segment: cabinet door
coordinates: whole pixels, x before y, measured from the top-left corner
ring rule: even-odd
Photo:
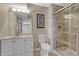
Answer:
[[[17,56],[33,56],[33,52],[32,51],[28,51],[28,52],[21,53],[16,55]]]
[[[28,51],[32,51],[33,49],[33,38],[27,37],[29,38],[25,38],[24,41],[24,51],[27,52]]]
[[[8,39],[4,40],[1,40],[1,55],[4,56],[9,56],[14,54],[13,51],[14,53],[13,48],[13,44],[11,39],[8,40]]]
[[[22,39],[15,39],[15,45],[14,43],[15,49],[15,55],[19,54],[24,52],[24,40]]]

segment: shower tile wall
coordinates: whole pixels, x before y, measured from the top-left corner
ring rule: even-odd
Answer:
[[[32,11],[31,10],[32,14],[32,29],[34,37],[34,46],[33,44],[34,48],[34,55],[37,56],[38,55],[39,57],[40,53],[40,49],[39,51],[40,48],[40,45],[38,41],[38,35],[47,35],[47,30],[46,25],[47,27],[47,20],[46,22],[47,18],[47,10],[49,10],[45,7],[34,5],[30,4]],[[37,28],[37,14],[44,14],[45,16],[45,28]]]
[[[68,29],[66,25],[67,23],[68,22],[62,19],[64,19],[63,16],[64,12],[63,11],[61,12],[60,13],[56,15],[57,19],[57,48],[66,47],[70,46],[64,41],[68,41],[69,36],[67,32],[66,31],[68,31]],[[64,33],[65,31],[66,33]]]
[[[71,39],[71,26],[70,28],[71,22],[71,14],[70,16],[71,9],[69,8],[66,10],[64,10],[60,12],[56,15],[57,19],[57,28],[56,26],[57,30],[57,37],[56,41],[57,39],[56,45],[57,43],[56,47],[57,45],[57,50],[62,52],[63,49],[63,51],[67,51],[68,48],[71,48],[71,41],[70,43]],[[71,55],[71,51],[68,50],[70,53]],[[63,53],[65,56],[65,52]],[[67,53],[66,52],[66,54],[67,54]]]
[[[57,20],[57,42],[56,42],[56,46],[57,46],[58,51],[61,51],[63,55],[79,55],[79,4],[74,4],[74,5],[72,5],[72,6],[66,9],[61,12],[58,13],[56,16],[57,18],[56,20]],[[61,48],[63,48],[64,51],[64,54]],[[67,50],[68,48],[69,50]],[[66,47],[64,48],[64,47]],[[66,53],[66,52],[68,52]],[[67,54],[67,53],[69,53]]]

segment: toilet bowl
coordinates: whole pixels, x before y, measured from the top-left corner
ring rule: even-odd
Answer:
[[[48,56],[49,53],[51,48],[50,49],[50,45],[46,43],[41,43],[41,55],[44,56]]]
[[[47,35],[38,35],[38,39],[41,46],[41,52],[40,50],[41,56],[48,56],[49,52],[51,49],[50,45],[48,43],[48,39]]]

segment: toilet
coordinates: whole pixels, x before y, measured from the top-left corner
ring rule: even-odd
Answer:
[[[41,46],[41,52],[40,50],[41,56],[48,56],[49,53],[51,49],[50,44],[48,44],[48,39],[47,35],[38,35],[38,40]]]

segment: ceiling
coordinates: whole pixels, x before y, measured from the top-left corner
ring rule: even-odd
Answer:
[[[44,7],[48,7],[52,4],[50,3],[32,3],[35,5],[39,5]],[[53,4],[61,6],[63,6],[63,7],[69,4],[70,3],[51,3]]]
[[[69,4],[70,3],[32,3],[32,4],[41,6],[46,7],[48,7],[52,4],[56,5],[63,6],[63,7]],[[17,3],[19,4],[15,3],[11,3],[13,4],[6,4],[12,7],[18,7],[16,6],[23,8],[21,7],[26,7],[26,3]]]
[[[52,3],[60,6],[65,6],[69,4],[70,3]]]
[[[32,3],[32,4],[41,6],[46,7],[48,7],[52,4],[50,3]]]

